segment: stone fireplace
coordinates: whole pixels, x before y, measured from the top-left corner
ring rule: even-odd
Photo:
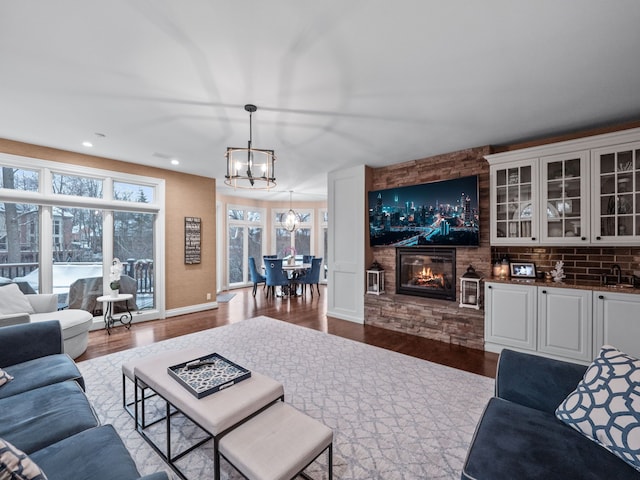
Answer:
[[[416,247],[396,248],[396,293],[431,298],[455,301],[456,297],[456,248]]]

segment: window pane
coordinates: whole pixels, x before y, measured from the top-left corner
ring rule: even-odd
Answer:
[[[123,274],[121,278],[120,293],[130,293],[134,295],[134,301],[129,303],[130,309],[154,308],[155,304],[154,248],[155,239],[154,232],[155,214],[130,212],[114,212],[114,230],[113,234],[114,248],[113,256],[119,259],[123,264]]]
[[[12,189],[33,192],[37,192],[39,188],[39,173],[36,171],[10,167],[2,167],[0,170],[0,188]]]
[[[39,273],[38,269],[39,253],[39,209],[37,205],[5,203],[0,203],[0,283],[6,283],[12,281],[23,282],[20,286],[22,290],[31,293],[39,293]]]
[[[102,256],[103,216],[101,211],[78,208],[53,207],[52,211],[53,273],[53,293],[58,294],[58,303],[62,306],[68,305],[72,308],[81,308],[93,313],[97,310],[95,299],[102,294]]]
[[[291,243],[291,233],[285,229],[281,228],[276,228],[276,240],[275,253],[280,257],[284,256],[289,255],[289,250]]]
[[[243,210],[235,209],[229,209],[228,212],[228,219],[233,220],[244,220],[244,212]]]
[[[52,178],[52,186],[53,192],[57,194],[78,196],[94,198],[103,198],[103,181],[98,179],[92,178],[53,173]]]
[[[243,282],[243,267],[244,263],[243,252],[243,247],[244,227],[230,226],[228,230],[229,234],[228,244],[229,246],[229,259],[228,263],[229,273],[229,284],[231,284]]]
[[[312,216],[310,212],[297,212],[301,223],[307,223],[311,222],[311,218]]]
[[[154,203],[154,191],[153,187],[122,182],[114,181],[113,184],[113,193],[114,199],[142,203]]]
[[[311,233],[311,229],[305,228],[300,228],[295,231],[295,244],[296,254],[301,255],[308,255],[311,253],[310,244]]]
[[[323,223],[328,223],[328,211],[326,210],[325,209],[322,213],[322,219]]]
[[[263,229],[260,227],[249,227],[248,230],[248,237],[249,241],[248,248],[248,257],[255,257],[256,265],[259,269],[262,262],[262,237]]]
[[[258,211],[248,211],[247,214],[247,220],[251,222],[261,222],[262,220],[262,212]]]

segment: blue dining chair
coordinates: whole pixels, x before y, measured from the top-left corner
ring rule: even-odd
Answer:
[[[314,255],[303,255],[302,258],[302,262],[305,263],[311,263],[311,262],[314,257]]]
[[[313,286],[315,283],[317,290],[319,296],[320,294],[319,285],[320,277],[320,273],[322,266],[322,257],[318,258],[314,258],[310,261],[312,265],[305,275],[296,280],[303,285],[303,290],[306,290],[306,284],[310,285],[310,290],[313,298]]]
[[[253,296],[255,297],[258,284],[262,283],[264,284],[263,289],[266,287],[266,277],[259,273],[257,269],[254,257],[249,257],[249,266],[250,270],[249,270],[251,281],[253,284]]]
[[[278,286],[290,288],[290,280],[282,269],[282,259],[265,259],[266,284],[267,288],[266,296],[269,297],[269,291],[271,291],[273,296],[275,296],[275,287]]]

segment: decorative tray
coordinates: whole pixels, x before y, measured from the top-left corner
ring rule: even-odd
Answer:
[[[231,386],[243,380],[250,378],[251,372],[216,353],[214,353],[176,365],[168,367],[168,373],[173,377],[192,394],[197,398],[201,398]]]

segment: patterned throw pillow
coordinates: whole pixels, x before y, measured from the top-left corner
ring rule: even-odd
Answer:
[[[10,375],[6,372],[0,368],[0,386],[1,386],[7,383],[12,380],[13,380],[14,377]]]
[[[5,440],[0,439],[0,480],[47,480],[47,478],[38,466],[24,453]]]
[[[567,397],[556,410],[556,417],[620,457],[635,468],[640,470],[640,361],[621,352],[614,347],[605,345],[585,373],[574,392]]]

